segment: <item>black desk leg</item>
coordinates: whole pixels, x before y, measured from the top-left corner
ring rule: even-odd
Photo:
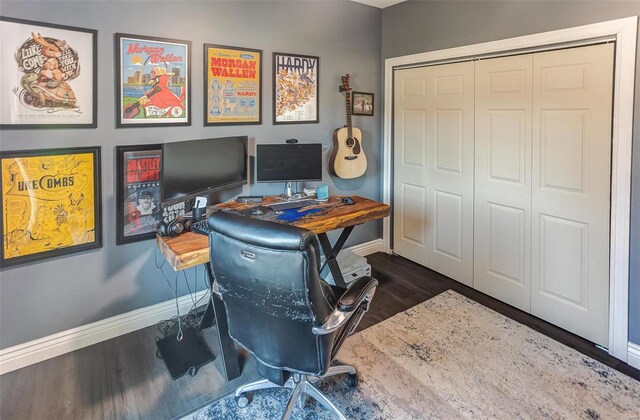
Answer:
[[[213,307],[210,299],[209,301],[206,308],[206,309],[200,322],[200,329],[203,330],[209,328],[214,325],[215,317]]]
[[[217,336],[219,340],[224,372],[224,375],[228,382],[240,376],[240,370],[235,346],[233,341],[229,335],[227,318],[223,302],[214,292],[212,288],[211,292],[212,298],[210,299],[201,323],[201,329],[210,327],[213,323],[214,316],[217,323]],[[214,285],[214,280],[210,263],[207,263],[207,275],[209,276],[210,284]]]
[[[326,233],[321,233],[317,235],[325,257],[325,263],[322,268],[324,268],[324,265],[328,265],[336,285],[343,288],[347,288],[347,285],[342,275],[341,270],[336,259],[336,258],[355,226],[350,226],[344,229],[333,247],[331,245]]]

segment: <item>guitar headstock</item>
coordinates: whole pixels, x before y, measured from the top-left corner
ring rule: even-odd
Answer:
[[[342,83],[339,88],[339,91],[341,92],[345,92],[351,91],[351,88],[349,82],[350,75],[348,73],[341,77]]]

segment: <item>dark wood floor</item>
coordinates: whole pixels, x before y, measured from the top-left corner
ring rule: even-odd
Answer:
[[[13,419],[40,419],[59,418],[88,419],[166,419],[180,416],[230,392],[241,383],[257,377],[255,362],[243,354],[243,375],[230,383],[225,383],[220,373],[220,360],[202,367],[195,377],[186,376],[172,382],[162,360],[155,357],[155,337],[161,334],[153,326],[119,337],[0,376],[0,418],[4,420]],[[400,257],[377,253],[367,257],[375,276],[381,281],[370,309],[360,324],[360,329],[364,329],[443,292],[451,289],[493,309],[639,380],[640,372],[610,356],[587,341],[432,271]],[[215,355],[219,352],[214,338],[215,332],[211,329],[205,332],[205,337]]]

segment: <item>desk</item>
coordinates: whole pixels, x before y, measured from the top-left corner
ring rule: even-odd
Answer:
[[[338,286],[346,287],[336,257],[353,229],[357,225],[387,217],[390,213],[390,206],[358,196],[351,196],[354,205],[343,204],[339,197],[332,197],[326,202],[310,208],[318,210],[293,221],[278,220],[273,221],[307,229],[317,234],[329,268]],[[207,271],[212,281],[213,275],[211,268],[208,237],[204,235],[188,232],[176,237],[157,237],[157,245],[175,271],[203,264],[207,264]],[[226,315],[222,301],[212,292],[213,297],[210,301],[202,321],[201,327],[206,328],[212,324],[214,316],[217,320],[221,352],[227,380],[231,380],[240,375],[234,344],[228,333]],[[274,197],[265,197],[264,202],[247,204],[230,201],[216,206],[239,210],[258,205],[267,205],[279,201]],[[333,246],[329,242],[327,232],[338,229],[344,229]]]

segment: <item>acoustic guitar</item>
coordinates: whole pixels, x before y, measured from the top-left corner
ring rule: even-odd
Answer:
[[[351,89],[349,85],[349,74],[345,74],[342,78],[342,84],[339,88],[339,92],[345,92],[346,98],[346,108],[347,122],[346,126],[333,130],[333,147],[329,162],[329,169],[331,174],[340,178],[349,179],[360,177],[365,173],[367,166],[367,160],[361,144],[361,130],[352,126],[351,117],[352,108],[351,103]]]

